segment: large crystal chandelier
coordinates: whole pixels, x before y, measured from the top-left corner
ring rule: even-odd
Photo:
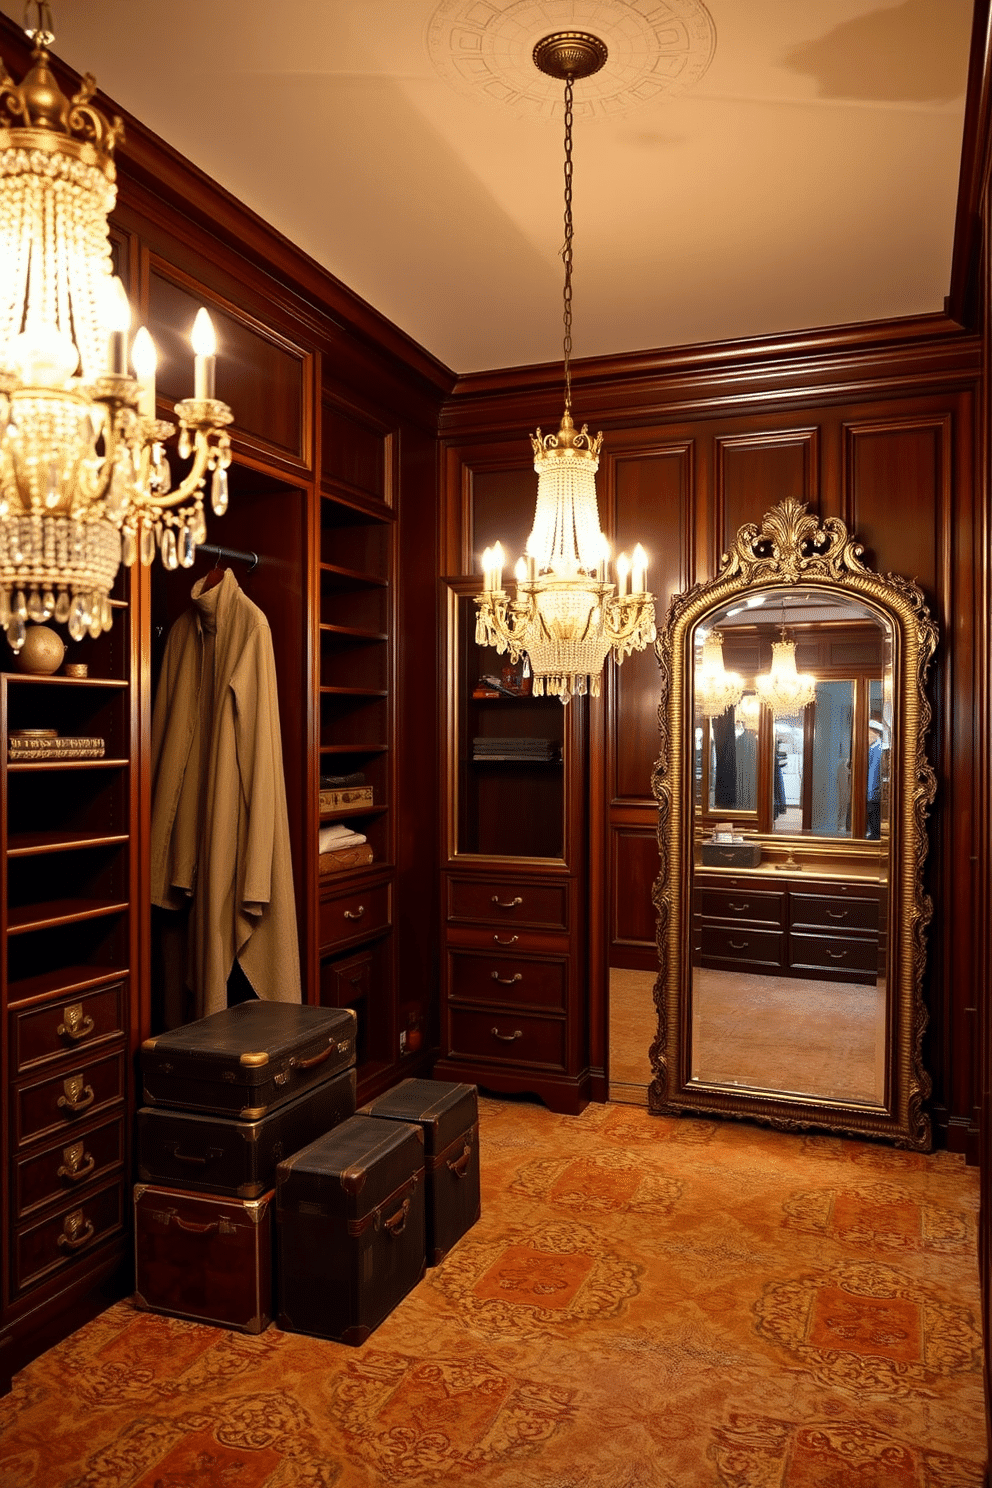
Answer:
[[[774,718],[794,716],[815,700],[817,681],[813,674],[798,674],[795,655],[795,642],[788,639],[783,625],[781,641],[772,643],[772,660],[770,671],[755,678],[755,687],[761,700],[770,710]]]
[[[713,718],[721,716],[731,707],[735,707],[742,699],[745,687],[743,679],[739,674],[725,671],[723,659],[723,636],[719,631],[710,630],[703,643],[701,661],[695,672],[694,687],[696,706],[706,717]]]
[[[216,513],[226,508],[231,410],[213,396],[215,345],[206,311],[198,317],[194,397],[177,404],[180,458],[194,457],[190,471],[174,490],[163,445],[175,426],[155,418],[154,349],[146,331],[139,331],[130,350],[137,377],[128,373],[129,308],[122,284],[113,278],[107,219],[116,199],[114,149],[123,132],[91,103],[96,83],[88,74],[71,100],[64,97],[51,70],[47,48],[54,42],[48,4],[32,0],[36,24],[25,29],[34,42],[32,67],[18,86],[0,61],[0,625],[15,652],[24,644],[26,621],[57,620],[75,640],[109,629],[113,615],[108,596],[121,562],[151,564],[158,548],[166,568],[189,567],[206,534],[202,494],[207,472],[213,471],[212,498]]]
[[[595,74],[607,59],[607,49],[600,39],[587,33],[568,31],[545,36],[533,49],[534,62],[541,71],[564,82],[565,118],[564,364],[565,406],[559,433],[531,436],[538,482],[535,517],[525,554],[515,566],[515,597],[502,589],[503,550],[500,543],[483,554],[483,591],[477,598],[476,643],[509,653],[515,663],[525,651],[530,661],[534,694],[558,695],[564,705],[573,693],[598,695],[605,657],[612,648],[616,663],[655,640],[653,596],[645,589],[647,558],[640,544],[635,547],[632,564],[622,553],[616,560],[617,585],[607,580],[609,545],[600,527],[595,481],[603,435],[590,436],[586,425],[577,431],[572,420],[570,371],[572,307],[572,101],[574,80]]]

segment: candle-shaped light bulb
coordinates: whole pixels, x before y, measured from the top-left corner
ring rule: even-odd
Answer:
[[[215,378],[216,338],[213,325],[206,308],[200,307],[194,321],[191,338],[195,355],[194,370],[194,398],[198,400],[211,399],[215,396]]]
[[[617,557],[615,565],[617,574],[617,593],[618,597],[623,597],[627,591],[627,585],[628,575],[630,571],[630,562],[626,554],[622,553]]]
[[[639,542],[635,547],[632,560],[632,592],[641,593],[645,591],[646,583],[647,554]]]
[[[131,349],[131,360],[139,386],[139,415],[154,420],[156,399],[155,380],[157,364],[157,352],[153,341],[147,329],[143,326],[137,330]]]
[[[492,589],[492,551],[490,547],[486,547],[482,555],[481,563],[483,574],[483,589],[485,593]]]
[[[113,276],[107,283],[104,312],[108,335],[107,370],[113,376],[127,376],[127,336],[131,323],[131,308],[122,282],[118,276]]]
[[[605,582],[607,565],[611,556],[611,544],[604,533],[600,533],[600,555],[598,567],[598,578],[599,582]]]
[[[516,581],[518,585],[526,582],[528,575],[528,568],[526,559],[522,557],[517,560],[514,571]]]
[[[501,544],[497,541],[492,550],[492,557],[494,576],[494,587],[497,591],[502,589],[502,571],[505,561],[505,554]]]

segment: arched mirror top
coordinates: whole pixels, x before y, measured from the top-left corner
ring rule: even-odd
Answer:
[[[824,1126],[929,1148],[928,1081],[922,1067],[924,931],[932,909],[922,889],[926,813],[936,784],[923,749],[930,716],[924,682],[937,636],[920,589],[909,579],[871,572],[859,544],[839,518],[817,519],[803,503],[788,499],[739,531],[715,578],[674,599],[657,649],[662,678],[660,755],[652,781],[658,805],[661,872],[655,888],[660,967],[650,1103],[654,1111],[692,1110],[751,1116],[789,1128]],[[732,1029],[745,1003],[769,1020],[764,1033],[752,1015],[753,1052],[745,1057]],[[853,1039],[849,1060],[837,1052]]]

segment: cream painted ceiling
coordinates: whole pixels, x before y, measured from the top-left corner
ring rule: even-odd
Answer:
[[[101,90],[175,147],[458,373],[554,360],[561,355],[562,125],[559,87],[534,70],[529,49],[540,36],[564,26],[594,30],[611,49],[604,73],[575,86],[575,356],[598,355],[938,311],[948,291],[972,7],[971,0],[604,0],[319,0],[297,5],[261,0],[53,0],[57,54],[78,70],[94,72]],[[20,23],[22,0],[0,0],[0,8]]]

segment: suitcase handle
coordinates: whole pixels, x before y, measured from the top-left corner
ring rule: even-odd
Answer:
[[[460,1179],[465,1177],[471,1160],[472,1150],[469,1145],[465,1145],[462,1153],[458,1159],[454,1160],[448,1160],[447,1165],[450,1171]]]
[[[178,1228],[186,1232],[198,1234],[206,1234],[220,1227],[220,1219],[203,1223],[199,1223],[182,1219],[176,1210],[166,1212],[165,1217],[167,1225],[173,1218]]]
[[[345,1041],[339,1044],[331,1038],[327,1049],[310,1058],[303,1059],[291,1058],[288,1065],[289,1069],[309,1070],[319,1066],[337,1052],[346,1052],[349,1046],[350,1041]]]
[[[181,1153],[178,1143],[172,1148],[172,1154],[175,1160],[196,1165],[204,1165],[222,1155],[222,1149],[209,1147],[203,1156]]]
[[[383,1222],[384,1228],[388,1230],[392,1236],[397,1237],[403,1233],[410,1208],[410,1199],[407,1198],[395,1214]]]

